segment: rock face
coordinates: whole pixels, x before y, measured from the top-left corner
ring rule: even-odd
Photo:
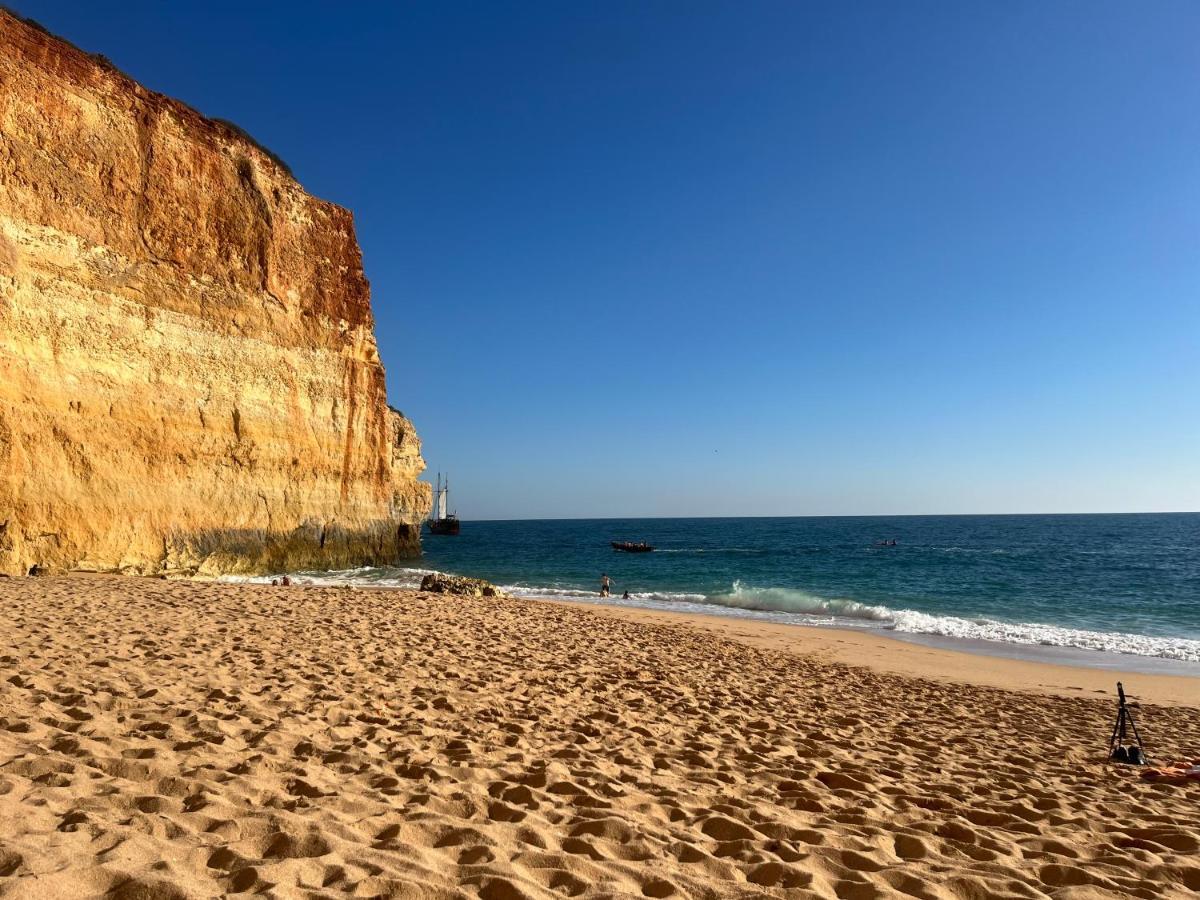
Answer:
[[[420,590],[425,592],[482,598],[483,597],[505,597],[504,592],[486,580],[465,577],[444,575],[440,573],[430,573],[425,575],[420,586]]]
[[[280,163],[237,130],[134,83],[105,62],[0,11],[0,573],[25,574],[35,567],[162,573],[245,572],[379,563],[419,554],[419,525],[430,505],[430,486],[415,480],[424,467],[413,425],[387,404],[366,281],[349,211],[307,195]]]

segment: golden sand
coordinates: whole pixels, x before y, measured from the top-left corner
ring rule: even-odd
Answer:
[[[281,897],[889,897],[1190,896],[1200,888],[1200,787],[1159,787],[1103,760],[1113,701],[1051,671],[974,657],[975,684],[936,673],[939,650],[863,646],[838,649],[835,632],[725,625],[514,600],[455,599],[400,592],[247,586],[96,577],[49,578],[0,580],[0,893],[13,897],[182,898],[239,894]],[[1144,705],[1140,719],[1159,758],[1200,756],[1200,712],[1171,680],[1155,684],[1172,705]],[[1021,669],[1017,691],[979,683]]]

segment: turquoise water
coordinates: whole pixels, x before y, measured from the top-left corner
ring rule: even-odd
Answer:
[[[1200,514],[1187,514],[965,516],[589,520],[464,522],[460,537],[424,537],[425,557],[408,568],[361,569],[343,573],[303,573],[299,576],[340,583],[413,585],[426,569],[483,577],[524,595],[595,601],[602,572],[612,577],[614,599],[628,589],[635,605],[742,615],[787,622],[882,628],[908,633],[1105,651],[1200,662]],[[657,551],[647,554],[618,553],[609,548],[609,540],[648,541]]]

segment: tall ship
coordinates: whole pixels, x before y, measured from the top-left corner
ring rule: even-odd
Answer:
[[[436,486],[433,493],[433,504],[427,524],[430,534],[443,535],[458,535],[460,531],[460,523],[455,513],[447,513],[448,501],[448,477],[443,485],[440,473],[438,473]]]

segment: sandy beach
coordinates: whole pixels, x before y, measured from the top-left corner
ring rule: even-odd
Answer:
[[[279,897],[841,897],[1184,897],[1200,891],[1200,786],[1154,786],[1103,759],[1113,715],[1113,673],[970,656],[866,635],[514,600],[459,599],[403,592],[73,576],[0,579],[0,893],[13,897],[192,898],[239,894]],[[1156,760],[1200,757],[1200,681],[1131,674],[1126,684],[1143,703],[1139,719]]]

